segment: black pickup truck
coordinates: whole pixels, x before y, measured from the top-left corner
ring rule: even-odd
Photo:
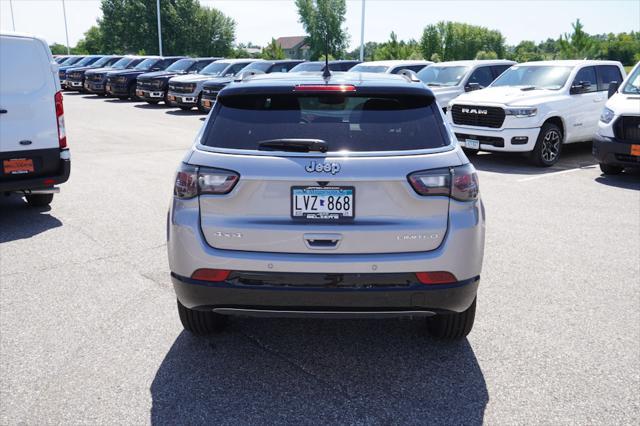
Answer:
[[[87,70],[85,73],[85,78],[84,85],[87,92],[101,96],[107,95],[106,94],[105,88],[107,75],[110,72],[128,69],[132,69],[148,57],[134,56],[125,56],[108,68],[102,68]]]
[[[87,66],[68,69],[66,73],[66,84],[68,90],[83,92],[87,92],[85,85],[86,72],[90,70],[99,69],[109,69],[114,64],[122,58],[122,56],[113,56],[105,56],[98,60],[92,64]]]
[[[132,69],[128,69],[110,72],[107,75],[105,91],[108,95],[117,97],[123,100],[129,99],[133,100],[137,100],[136,92],[137,76],[154,71],[163,71],[175,62],[184,58],[180,56],[166,57],[153,56],[144,60]]]
[[[158,104],[161,100],[168,106],[170,103],[167,98],[169,79],[177,75],[192,74],[196,74],[212,62],[223,59],[216,57],[210,58],[185,58],[177,61],[163,71],[158,71],[142,74],[138,76],[136,94],[138,98],[143,100],[150,104]]]

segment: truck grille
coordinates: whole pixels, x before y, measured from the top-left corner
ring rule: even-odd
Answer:
[[[68,80],[69,79],[76,80],[81,80],[82,78],[82,73],[80,72],[74,72],[67,75]]]
[[[188,94],[192,93],[195,89],[195,84],[187,84],[173,83],[169,85],[169,89],[174,92],[177,93],[183,93]]]
[[[102,81],[104,78],[104,74],[90,74],[87,78],[89,81],[98,82]]]
[[[505,118],[505,113],[503,109],[499,107],[460,105],[453,105],[451,109],[454,124],[484,127],[495,128],[501,128]]]
[[[624,141],[633,142],[640,142],[640,116],[626,116],[622,115],[624,116],[619,117],[614,125],[614,133],[615,137]]]
[[[152,82],[152,80],[142,80],[138,79],[137,82],[137,88],[143,90],[153,90],[154,88]]]

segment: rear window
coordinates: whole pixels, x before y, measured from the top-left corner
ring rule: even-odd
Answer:
[[[43,47],[38,41],[26,38],[10,37],[2,37],[0,49],[0,94],[4,95],[15,94],[26,94],[35,92],[44,87],[47,83],[53,85],[52,71],[48,63],[48,58]]]
[[[282,94],[278,95],[240,95],[220,98],[202,142],[206,146],[231,149],[258,150],[260,142],[276,139],[319,139],[325,141],[330,152],[345,151],[357,152],[418,150],[441,147],[449,144],[441,118],[430,98],[419,96],[392,97],[335,95],[327,96]]]

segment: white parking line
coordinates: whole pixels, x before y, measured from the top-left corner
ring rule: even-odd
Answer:
[[[557,175],[570,173],[578,171],[585,170],[592,168],[594,167],[592,166],[589,166],[585,167],[580,167],[572,169],[565,170],[554,172],[549,173],[545,173],[538,175],[525,178],[517,180],[519,181],[517,182],[523,182],[530,181],[538,179]]]

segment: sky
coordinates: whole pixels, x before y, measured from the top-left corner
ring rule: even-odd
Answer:
[[[463,22],[500,30],[510,45],[514,45],[523,40],[543,41],[571,31],[571,23],[580,18],[589,34],[616,32],[640,31],[640,0],[512,0],[492,1],[450,0],[446,1],[430,0],[365,0],[365,41],[385,41],[394,30],[400,39],[419,39],[425,26],[443,20]],[[304,35],[293,0],[199,0],[202,5],[217,8],[237,21],[236,42],[252,42],[264,47],[272,37]],[[12,3],[16,31],[36,34],[43,37],[51,44],[55,42],[65,44],[65,36],[62,0],[0,0],[0,31],[12,31],[11,7]],[[70,46],[75,45],[89,27],[93,25],[101,14],[99,0],[65,0]],[[351,49],[359,46],[360,41],[362,0],[347,0],[346,26],[349,34]]]

